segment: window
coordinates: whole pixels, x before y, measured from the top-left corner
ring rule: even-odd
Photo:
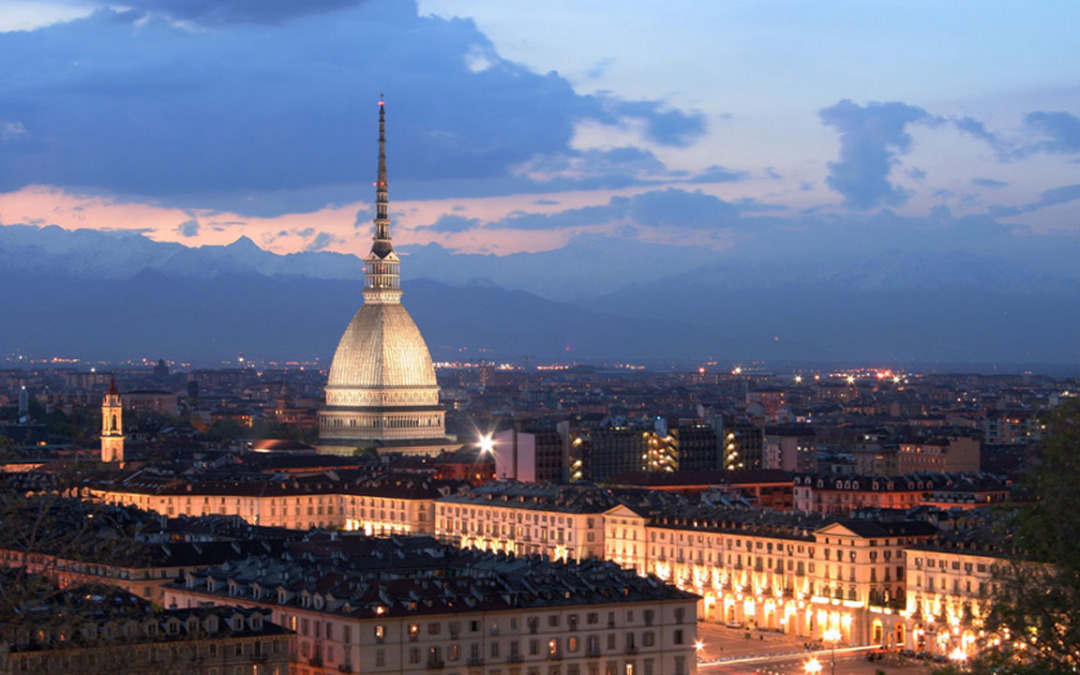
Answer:
[[[374,628],[374,635],[376,643],[381,644],[385,641],[386,627],[383,625],[376,625]],[[413,626],[410,626],[410,635],[413,635],[412,630]]]
[[[381,667],[385,666],[385,649],[377,649],[375,655],[375,663],[376,667]]]
[[[419,624],[409,624],[408,631],[410,641],[416,641],[418,638],[420,630],[419,628]]]
[[[577,652],[579,645],[579,638],[576,636],[571,636],[567,638],[567,650],[572,653]]]
[[[674,644],[680,645],[684,643],[683,634],[683,629],[675,629],[673,640]]]
[[[612,650],[616,649],[616,635],[613,633],[609,633],[607,636],[607,649]]]
[[[685,619],[685,608],[675,608],[675,623],[683,623]]]
[[[439,635],[441,628],[441,624],[436,622],[428,623],[428,631],[429,635]]]
[[[420,662],[420,652],[418,648],[410,648],[409,653],[409,663],[415,664]]]
[[[652,647],[655,643],[655,635],[653,631],[645,631],[642,636],[642,642],[643,646],[648,647]]]

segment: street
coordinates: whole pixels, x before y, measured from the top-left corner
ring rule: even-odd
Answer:
[[[714,624],[698,623],[699,655],[698,671],[704,675],[794,675],[808,672],[806,664],[815,658],[820,666],[820,675],[833,675],[832,651],[828,649],[807,650],[804,638],[765,631],[751,631]],[[871,662],[866,660],[867,648],[851,648],[840,646],[835,653],[835,675],[927,675],[931,668],[920,661],[910,660],[902,661],[894,655],[887,655],[885,659]]]

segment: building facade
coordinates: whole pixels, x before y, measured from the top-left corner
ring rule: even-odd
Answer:
[[[538,556],[511,556],[458,551],[405,540],[385,540],[366,552],[351,551],[346,559],[318,555],[304,559],[250,559],[246,563],[192,573],[166,591],[167,600],[181,607],[222,604],[258,607],[272,612],[274,620],[297,632],[297,656],[293,672],[308,675],[327,673],[443,673],[462,675],[687,675],[696,672],[696,596],[597,560],[577,566],[550,562]]]

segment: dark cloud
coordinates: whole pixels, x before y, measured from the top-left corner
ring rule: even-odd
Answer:
[[[1011,184],[1007,182],[988,178],[974,178],[971,182],[974,186],[992,189],[998,189],[1006,187]]]
[[[787,211],[788,207],[777,204],[769,204],[763,203],[751,198],[742,198],[730,203],[741,213],[772,212]]]
[[[184,237],[194,237],[198,235],[200,228],[199,222],[195,219],[191,219],[179,225],[176,229],[179,234]]]
[[[514,214],[500,220],[488,223],[486,227],[493,229],[537,230],[554,230],[567,228],[600,225],[626,218],[631,199],[624,197],[613,197],[607,205],[577,208],[552,214],[524,213]]]
[[[908,199],[907,193],[889,183],[888,178],[897,155],[910,149],[911,137],[905,130],[906,124],[929,118],[925,110],[898,102],[876,103],[861,106],[849,100],[843,100],[818,112],[823,122],[837,129],[840,134],[841,146],[839,161],[829,163],[828,185],[845,198],[845,204],[852,208],[862,210],[884,205],[901,205]]]
[[[1040,139],[1031,146],[1032,149],[1053,153],[1075,153],[1080,152],[1080,117],[1066,112],[1050,112],[1036,111],[1025,116],[1024,121],[1026,126],[1033,131],[1041,135]]]
[[[482,225],[480,219],[468,218],[457,215],[443,215],[430,225],[416,227],[415,230],[425,230],[442,233],[458,233],[478,228]]]
[[[304,250],[313,252],[323,250],[335,243],[344,243],[343,239],[324,231],[319,231],[306,246]]]
[[[943,119],[938,121],[950,123],[957,129],[975,138],[985,142],[998,153],[1000,159],[1006,162],[1010,159],[1015,150],[1010,143],[997,134],[988,130],[983,122],[970,117]]]
[[[1080,200],[1080,184],[1074,184],[1043,191],[1038,200],[1017,206],[991,206],[988,213],[994,217],[1008,217],[1036,211],[1048,207]]]
[[[375,210],[373,206],[366,208],[362,208],[358,210],[355,216],[353,226],[356,229],[362,229],[371,227],[371,222],[375,216]]]
[[[646,137],[650,140],[663,145],[685,147],[705,133],[704,117],[699,113],[688,114],[676,109],[664,110],[661,101],[639,101],[637,102],[615,102],[614,108],[616,116],[636,118],[645,122]]]
[[[461,198],[541,189],[621,187],[642,184],[648,172],[665,171],[660,160],[634,148],[583,154],[576,174],[537,183],[510,171],[539,157],[568,154],[577,123],[587,120],[616,126],[639,119],[651,141],[683,147],[705,132],[701,114],[668,109],[656,101],[626,102],[611,96],[581,96],[557,73],[539,74],[499,57],[472,21],[417,15],[415,4],[398,0],[298,2],[254,0],[136,0],[133,11],[100,10],[91,16],[30,31],[0,33],[0,116],[8,139],[0,156],[0,192],[35,183],[152,197],[165,205],[220,209],[260,215],[311,210],[371,197],[367,189],[374,171],[375,99],[380,91],[387,95],[391,187],[411,185],[409,197],[433,196],[416,192],[453,189]],[[212,30],[180,28],[167,14],[215,24]],[[473,57],[479,51],[486,54],[481,68]],[[304,20],[283,20],[307,12]]]
[[[217,26],[236,23],[277,24],[295,17],[331,12],[359,4],[366,0],[304,0],[300,2],[293,0],[125,0],[124,5],[132,9],[160,13],[176,19],[189,21],[207,26]]]
[[[484,226],[490,229],[553,230],[594,226],[615,223],[626,232],[637,232],[641,228],[672,228],[690,230],[716,230],[750,225],[751,221],[740,219],[740,214],[784,210],[783,206],[769,205],[747,198],[731,203],[700,191],[691,191],[670,188],[646,192],[630,197],[615,196],[605,205],[570,209],[555,213],[514,213],[500,220],[488,223]],[[444,216],[441,220],[454,216]]]
[[[666,190],[649,192],[634,196],[630,210],[631,217],[641,225],[695,229],[717,229],[731,225],[733,220],[738,217],[739,208],[718,198],[699,191],[691,192],[670,188]]]
[[[716,165],[712,165],[700,173],[687,180],[688,183],[712,183],[735,182],[741,181],[748,177],[747,172],[731,170],[721,166]]]

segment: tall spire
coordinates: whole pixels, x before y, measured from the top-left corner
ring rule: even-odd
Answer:
[[[385,102],[380,95],[379,109],[378,166],[376,184],[376,213],[373,221],[374,227],[373,243],[370,253],[365,260],[366,266],[365,302],[398,302],[401,294],[400,285],[399,259],[393,250],[391,239],[391,222],[388,211],[389,205],[386,160],[386,117]]]
[[[378,163],[376,189],[376,199],[375,238],[376,242],[386,241],[388,246],[391,238],[390,229],[390,220],[388,214],[388,191],[386,159],[385,102],[380,96],[379,107],[379,118]]]

